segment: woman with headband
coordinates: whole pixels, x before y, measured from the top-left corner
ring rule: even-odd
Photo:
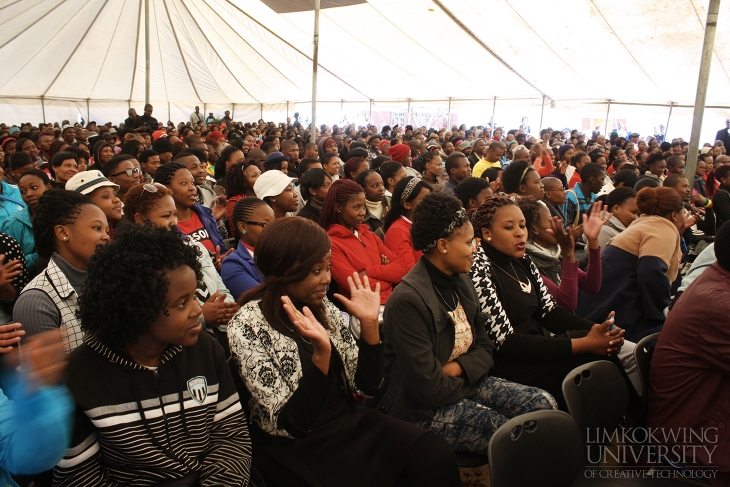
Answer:
[[[430,193],[431,189],[427,182],[415,177],[405,177],[396,184],[391,202],[391,208],[385,219],[383,227],[385,234],[385,245],[402,259],[407,271],[413,267],[421,256],[422,252],[414,250],[410,234],[414,210],[424,197]]]
[[[490,376],[493,365],[493,342],[488,338],[475,289],[468,275],[477,249],[474,230],[459,201],[454,197],[441,193],[427,195],[414,211],[411,232],[414,249],[423,252],[423,256],[395,290],[386,304],[384,325],[385,367],[388,387],[377,405],[378,410],[433,431],[448,441],[455,450],[487,454],[489,441],[496,429],[513,417],[534,411],[556,409],[556,401],[543,390],[518,384]]]

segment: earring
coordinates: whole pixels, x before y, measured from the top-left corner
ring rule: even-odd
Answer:
[[[440,251],[444,254],[445,254],[448,252],[445,250]]]
[[[247,232],[248,231],[244,230],[243,229],[242,234],[246,235],[244,234],[247,234]]]
[[[490,236],[489,238],[488,236],[487,241],[491,241],[492,240]]]
[[[272,202],[275,202],[275,198],[272,198]]]
[[[67,237],[65,237],[64,236],[63,241],[67,241]]]

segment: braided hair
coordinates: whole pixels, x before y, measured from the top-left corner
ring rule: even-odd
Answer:
[[[260,199],[255,197],[245,197],[247,198],[242,198],[236,202],[232,214],[232,224],[236,234],[236,238],[240,238],[238,227],[238,223],[241,222],[250,220],[251,216],[256,209],[261,206],[267,205],[267,203]]]
[[[59,225],[72,225],[85,205],[95,205],[88,195],[62,189],[51,189],[44,192],[39,199],[35,212],[32,229],[37,251],[41,257],[50,258],[55,250],[55,227]]]
[[[169,162],[169,163],[160,165],[155,174],[154,178],[154,182],[161,184],[168,187],[173,179],[176,172],[182,169],[187,170],[186,166],[181,163],[177,162]]]
[[[245,179],[244,172],[251,163],[241,162],[242,163],[237,163],[231,166],[226,170],[225,181],[226,194],[229,199],[235,196],[245,195],[248,188]]]
[[[338,223],[337,218],[336,205],[345,205],[350,198],[355,195],[364,192],[363,188],[355,182],[345,179],[340,179],[333,183],[329,190],[324,202],[320,217],[319,224],[326,232],[332,224]]]
[[[477,210],[474,216],[474,223],[475,231],[479,235],[481,235],[484,229],[490,229],[495,215],[498,210],[504,207],[512,205],[518,206],[512,199],[501,196],[496,196],[485,201]],[[510,166],[515,163],[513,162]]]

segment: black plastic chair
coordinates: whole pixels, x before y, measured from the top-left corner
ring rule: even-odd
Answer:
[[[652,358],[656,347],[656,341],[659,336],[659,332],[645,337],[638,342],[634,350],[634,356],[640,378],[642,393],[642,407],[639,422],[643,424],[648,410],[648,391],[650,367]]]
[[[567,487],[572,485],[583,470],[584,456],[583,445],[578,428],[572,418],[564,412],[551,410],[533,412],[513,418],[498,429],[489,441],[489,458],[491,482],[491,487]]]
[[[570,415],[578,426],[583,442],[587,441],[588,430],[603,434],[613,432],[622,423],[629,401],[629,394],[623,377],[612,362],[602,360],[588,363],[573,369],[565,378],[562,385],[562,390]]]

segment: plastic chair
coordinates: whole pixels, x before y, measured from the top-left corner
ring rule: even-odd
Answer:
[[[571,486],[582,472],[584,456],[583,445],[578,428],[572,418],[564,412],[551,410],[533,412],[513,418],[498,429],[489,441],[489,458],[491,482],[491,487],[564,487]]]
[[[621,374],[612,362],[602,360],[588,363],[573,369],[565,378],[562,385],[562,390],[570,415],[577,425],[584,443],[587,439],[588,431],[600,432],[602,437],[606,433],[613,432],[622,421],[629,402],[629,395],[626,384]]]
[[[643,424],[648,410],[648,391],[650,367],[652,358],[656,347],[656,341],[659,336],[659,332],[645,337],[638,342],[634,350],[634,356],[641,383],[642,393],[642,404],[639,422]]]

